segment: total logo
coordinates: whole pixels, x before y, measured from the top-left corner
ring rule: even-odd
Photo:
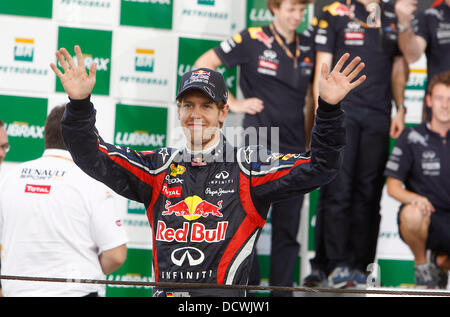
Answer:
[[[204,200],[198,196],[190,196],[174,205],[169,201],[167,201],[165,206],[166,210],[162,212],[162,216],[168,216],[173,215],[184,218],[189,221],[194,221],[202,217],[206,218],[211,215],[221,218],[224,216],[220,211],[223,201],[221,200],[215,205]]]

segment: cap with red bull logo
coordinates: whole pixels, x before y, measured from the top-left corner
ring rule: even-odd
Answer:
[[[177,97],[176,97],[178,101],[187,91],[194,89],[199,90],[206,94],[209,98],[216,102],[222,101],[227,103],[228,97],[228,89],[225,82],[223,75],[219,72],[206,68],[201,68],[185,73],[182,77],[179,86]]]

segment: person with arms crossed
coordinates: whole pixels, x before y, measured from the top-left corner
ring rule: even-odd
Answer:
[[[304,285],[312,287],[329,285],[336,288],[366,285],[368,265],[374,262],[380,221],[380,202],[384,181],[383,172],[388,156],[389,137],[397,138],[405,126],[404,91],[408,74],[408,66],[398,51],[396,23],[394,8],[388,3],[377,0],[341,0],[324,7],[320,16],[312,22],[315,26],[316,62],[316,74],[320,72],[319,64],[333,65],[344,51],[357,55],[367,62],[364,72],[369,78],[366,82],[346,96],[342,103],[343,108],[346,113],[347,142],[343,167],[333,182],[321,187],[317,210],[315,234],[315,256],[311,261],[312,272],[304,280]],[[397,106],[397,112],[391,121],[392,98]],[[318,87],[316,82],[314,88],[316,96]]]
[[[211,69],[197,69],[182,75],[177,95],[178,107],[177,114],[186,137],[186,147],[182,149],[165,148],[146,152],[138,152],[126,147],[105,143],[95,128],[95,112],[90,96],[96,80],[96,64],[94,63],[87,74],[80,46],[75,46],[77,65],[64,47],[55,53],[62,67],[62,71],[51,63],[51,67],[59,78],[70,99],[62,123],[62,131],[65,142],[75,161],[86,173],[99,180],[124,197],[143,203],[152,229],[153,243],[153,265],[156,282],[189,283],[204,283],[222,285],[246,285],[257,239],[267,217],[271,202],[308,192],[330,181],[339,170],[345,139],[345,130],[342,125],[344,114],[340,109],[339,102],[350,91],[365,81],[365,76],[356,78],[365,65],[358,56],[344,69],[343,65],[350,55],[345,54],[330,74],[325,64],[320,81],[320,97],[316,123],[312,133],[311,150],[312,154],[302,153],[287,156],[285,160],[273,157],[266,149],[255,146],[236,148],[228,144],[220,130],[230,109],[227,103],[228,93],[223,75]],[[175,287],[155,287],[154,296],[245,296],[246,292],[241,289],[219,289],[184,288]]]
[[[268,0],[267,5],[274,17],[273,23],[264,27],[251,27],[240,32],[204,54],[196,61],[195,66],[216,69],[222,64],[229,68],[237,65],[240,66],[240,86],[245,99],[239,100],[230,94],[230,110],[236,113],[244,113],[243,128],[250,134],[249,128],[267,128],[267,136],[262,133],[258,134],[260,144],[266,144],[272,152],[291,153],[299,153],[309,149],[309,140],[314,118],[314,103],[312,97],[312,79],[314,63],[314,48],[311,30],[306,30],[302,35],[296,32],[305,15],[307,5],[313,1],[306,0]],[[304,195],[299,195],[272,204],[271,221],[272,227],[269,284],[279,286],[293,286],[294,272],[299,254],[300,245],[297,238]],[[250,283],[259,285],[259,267],[257,257],[255,257]],[[292,292],[272,292],[272,296],[292,296]],[[276,137],[270,133],[273,127],[279,129],[279,135]]]
[[[388,194],[402,204],[398,216],[399,232],[402,239],[410,248],[414,256],[416,286],[445,288],[448,280],[447,272],[450,268],[450,135],[450,71],[435,75],[429,84],[430,94],[426,95],[426,105],[431,108],[431,120],[416,127],[412,127],[405,130],[397,141],[386,167],[387,185]]]
[[[103,280],[105,276],[117,270],[125,261],[127,252],[127,238],[125,230],[115,212],[115,200],[112,193],[107,187],[88,176],[75,165],[70,154],[66,149],[61,134],[61,121],[66,106],[57,106],[50,113],[45,124],[45,150],[41,158],[18,165],[16,169],[10,171],[0,184],[0,241],[2,245],[2,275],[16,276]],[[3,280],[3,296],[14,297],[64,297],[105,296],[105,285]]]
[[[7,153],[10,149],[10,146],[8,142],[8,136],[5,128],[4,123],[1,119],[0,122],[0,166],[1,164],[5,158]],[[0,279],[0,297],[2,296],[2,292],[1,281]],[[1,258],[0,260],[0,270],[1,268]],[[1,243],[0,245],[0,253],[1,251]]]

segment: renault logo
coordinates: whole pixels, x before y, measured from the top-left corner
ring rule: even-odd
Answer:
[[[186,261],[187,260],[188,261],[190,266],[195,266],[201,264],[204,260],[205,256],[204,256],[203,252],[198,249],[191,247],[184,247],[186,248],[182,248],[174,250],[171,255],[171,259],[174,264],[181,267]]]

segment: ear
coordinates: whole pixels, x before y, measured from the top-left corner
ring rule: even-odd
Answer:
[[[230,106],[229,108],[229,104],[225,104],[223,109],[219,109],[219,121],[222,123],[224,123],[227,116],[229,112]]]
[[[426,94],[425,96],[425,100],[427,107],[431,108],[432,104],[431,99],[431,94]]]

